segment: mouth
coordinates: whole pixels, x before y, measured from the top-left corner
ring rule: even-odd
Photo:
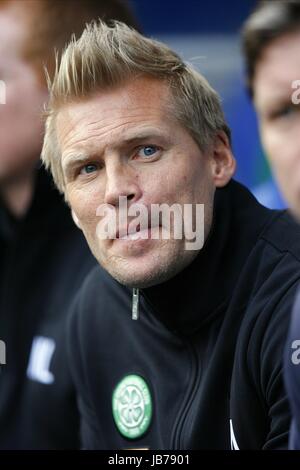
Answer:
[[[160,232],[163,228],[162,214],[159,214],[158,219],[154,221],[151,216],[151,212],[149,209],[146,217],[143,216],[140,223],[134,223],[139,221],[135,219],[130,220],[127,224],[122,225],[116,230],[115,234],[115,238],[119,240],[129,240],[150,239],[152,238],[157,239]]]
[[[122,228],[118,229],[116,235],[116,239],[123,240],[133,240],[146,239],[151,238],[151,228],[149,225],[145,228],[141,228],[140,224],[138,224],[134,229],[129,226]]]

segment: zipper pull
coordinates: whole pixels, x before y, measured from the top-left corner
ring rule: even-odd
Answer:
[[[132,320],[138,320],[139,316],[139,289],[137,288],[133,288],[132,307]]]

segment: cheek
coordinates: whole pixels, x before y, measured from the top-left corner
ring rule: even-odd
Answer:
[[[170,173],[170,179],[172,179],[174,183],[174,187],[179,191],[184,193],[188,192],[199,183],[202,175],[205,171],[205,166],[201,160],[201,157],[198,155],[189,155],[188,158],[184,155],[182,155],[181,159],[177,160],[177,166],[174,167]]]
[[[289,205],[298,205],[298,188],[300,184],[300,144],[299,133],[295,133],[295,129],[291,124],[288,129],[287,125],[284,129],[266,128],[262,130],[262,141],[272,170],[282,192]]]
[[[98,194],[89,189],[80,190],[67,187],[67,197],[70,205],[73,210],[77,216],[83,228],[93,226],[97,223],[98,218],[96,214],[97,209],[101,202]]]
[[[12,125],[16,128],[24,129],[25,128],[29,128],[36,125],[36,119],[38,114],[35,103],[35,97],[32,95],[31,90],[23,89],[23,87],[19,86],[19,82],[15,81],[15,82],[11,84],[7,84],[6,91],[6,103],[3,107],[3,124]],[[36,117],[34,122],[32,124],[33,110],[35,110]],[[42,122],[41,117],[38,121]]]
[[[188,164],[179,164],[170,171],[170,170],[156,181],[156,186],[163,196],[165,201],[166,199],[171,203],[183,203],[196,202],[203,199],[204,192],[209,186],[209,180],[208,166],[200,163],[197,157],[196,161],[189,161]]]
[[[194,163],[186,177],[187,179],[186,187],[189,192],[193,195],[193,200],[197,202],[206,200],[207,197],[210,193],[214,187],[211,168],[210,161],[207,156],[207,160],[200,161],[197,159]]]
[[[172,170],[163,174],[159,174],[154,176],[142,186],[143,188],[143,198],[147,201],[154,202],[165,202],[171,204],[178,202],[182,200],[184,194],[187,192],[189,184],[189,177],[185,174],[175,174]]]
[[[261,126],[260,130],[262,143],[268,160],[270,164],[273,171],[278,172],[286,171],[288,166],[287,154],[289,151],[288,147],[286,147],[288,140],[286,136],[272,126],[267,124]]]
[[[42,139],[44,128],[42,113],[43,105],[46,100],[46,93],[38,89],[32,84],[22,85],[19,79],[7,86],[6,100],[6,104],[3,108],[3,127],[1,124],[1,134],[12,150],[12,153],[20,154],[29,153],[29,154],[38,153],[42,144]],[[13,127],[14,131],[12,140],[9,136],[10,134],[9,130]],[[7,132],[9,132],[8,136],[4,137]]]

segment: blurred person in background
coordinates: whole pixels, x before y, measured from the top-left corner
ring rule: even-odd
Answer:
[[[256,9],[248,19],[243,28],[243,46],[246,63],[246,68],[248,88],[258,115],[261,139],[272,169],[283,195],[297,220],[300,221],[300,1],[282,1],[274,0],[260,2]],[[293,310],[285,360],[285,374],[286,384],[289,394],[293,417],[290,435],[290,449],[300,449],[300,293],[298,293]]]
[[[121,0],[0,0],[0,79],[5,85],[5,104],[0,104],[0,338],[6,345],[6,364],[2,366],[0,377],[0,448],[5,449],[29,448],[34,449],[78,448],[78,418],[76,402],[66,362],[64,324],[69,305],[85,276],[94,263],[83,236],[72,221],[69,209],[55,188],[50,177],[40,165],[39,160],[43,137],[42,111],[48,95],[44,71],[44,65],[48,68],[51,77],[54,67],[54,48],[60,53],[72,34],[80,35],[86,23],[97,18],[121,20],[136,27],[136,22],[126,2]]]

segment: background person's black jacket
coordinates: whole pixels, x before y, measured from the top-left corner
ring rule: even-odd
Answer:
[[[36,174],[37,178],[34,199],[28,212],[22,220],[14,220],[2,205],[0,211],[0,339],[6,343],[6,364],[1,366],[0,377],[0,449],[18,449],[22,448],[43,449],[78,448],[78,414],[75,395],[70,376],[67,362],[65,321],[69,306],[86,275],[95,263],[88,249],[85,239],[72,220],[70,211],[55,188],[50,176],[41,168]]]
[[[131,290],[123,287],[98,267],[89,275],[75,303],[68,334],[71,358],[71,369],[80,398],[82,441],[84,449],[99,449],[148,448],[155,449],[278,449],[287,447],[290,416],[282,379],[282,354],[294,296],[300,275],[300,230],[287,213],[268,210],[260,205],[244,187],[233,181],[224,188],[216,190],[214,222],[207,242],[195,261],[177,276],[166,283],[141,291],[139,321],[131,320]],[[131,373],[144,377],[154,401],[152,422],[146,434],[135,440],[122,437],[115,424],[112,411],[112,394],[120,380]]]
[[[285,351],[285,382],[293,418],[291,424],[289,440],[289,449],[294,450],[300,450],[300,288],[298,290],[292,312],[292,316]]]

